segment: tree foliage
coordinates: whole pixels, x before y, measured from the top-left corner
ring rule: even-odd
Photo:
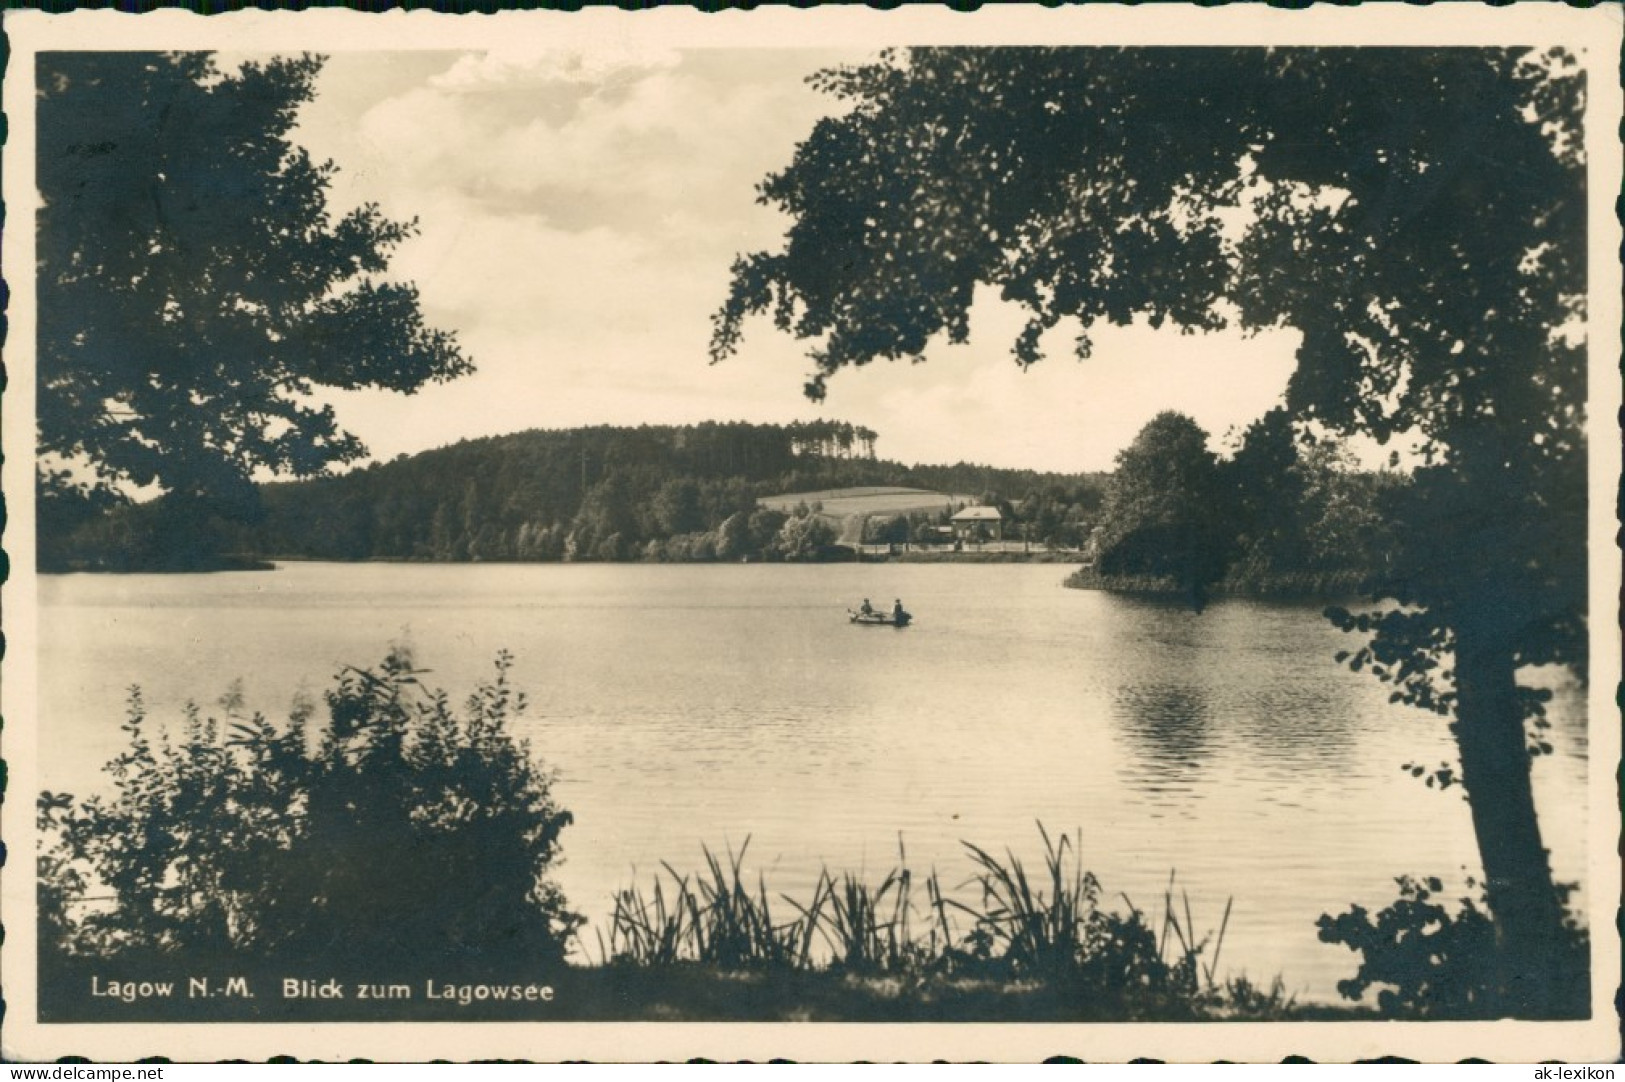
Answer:
[[[1470,877],[1454,911],[1449,907],[1445,884],[1438,877],[1399,876],[1399,897],[1374,915],[1358,904],[1336,917],[1324,915],[1316,922],[1322,942],[1341,944],[1362,956],[1356,977],[1338,982],[1340,994],[1356,1001],[1375,988],[1377,1003],[1385,1015],[1413,1018],[1450,1019],[1496,1017],[1528,1007],[1508,990],[1497,974],[1494,925],[1485,911],[1483,886]],[[1587,930],[1575,918],[1566,915],[1560,948],[1568,965],[1582,974],[1589,970]],[[1542,1004],[1551,1017],[1582,1017],[1586,1010],[1584,981],[1562,990],[1569,995]],[[1566,899],[1573,886],[1569,883],[1558,888]]]
[[[1089,549],[1094,558],[1066,581],[1069,586],[1179,594],[1200,611],[1210,593],[1258,597],[1345,599],[1386,574],[1393,509],[1410,483],[1400,472],[1362,470],[1337,441],[1300,434],[1284,410],[1277,407],[1247,428],[1231,458],[1219,458],[1207,449],[1208,435],[1189,417],[1168,410],[1154,418],[1119,456]]]
[[[1221,464],[1235,534],[1230,578],[1244,582],[1327,576],[1364,584],[1383,578],[1398,513],[1395,508],[1411,481],[1402,472],[1361,470],[1337,440],[1313,439],[1298,431],[1284,408],[1274,408],[1247,428],[1233,458]]]
[[[1585,671],[1585,246],[1584,76],[1569,54],[1525,49],[914,49],[818,75],[816,85],[844,102],[843,114],[818,122],[788,167],[761,184],[761,198],[793,219],[782,250],[741,255],[714,328],[713,357],[736,351],[748,317],[767,313],[779,329],[811,341],[813,398],[839,369],[880,359],[921,359],[933,340],[967,341],[972,297],[983,284],[1030,314],[1012,349],[1019,364],[1037,361],[1044,332],[1073,319],[1084,359],[1094,323],[1172,325],[1187,331],[1294,327],[1302,338],[1285,401],[1290,414],[1340,433],[1418,436],[1425,462],[1398,506],[1387,572],[1370,591],[1399,605],[1339,623],[1372,636],[1352,660],[1397,683],[1399,696],[1452,713],[1504,970],[1533,1003],[1546,993],[1562,919],[1535,815],[1523,732],[1530,701],[1515,684],[1518,667],[1556,662]]]
[[[397,649],[376,670],[347,669],[326,696],[327,722],[315,725],[310,706],[297,706],[285,727],[243,713],[239,694],[227,694],[222,720],[189,705],[178,733],[151,721],[138,691],[131,691],[127,748],[107,765],[113,792],[81,801],[62,794],[41,794],[40,828],[51,841],[39,867],[42,948],[72,956],[239,956],[366,963],[393,958],[395,967],[562,963],[567,938],[580,922],[548,875],[560,860],[559,837],[572,818],[552,797],[553,777],[507,729],[525,703],[507,682],[508,657],[499,658],[495,680],[480,687],[459,715],[443,693],[423,688],[408,657]],[[111,907],[88,897],[110,892]]]
[[[1167,410],[1154,417],[1116,459],[1117,468],[1107,490],[1102,530],[1098,540],[1097,563],[1102,574],[1167,576],[1191,596],[1196,608],[1202,607],[1205,588],[1223,575],[1227,564],[1230,518],[1225,502],[1217,459],[1207,448],[1207,434],[1188,416]]]
[[[793,562],[813,561],[819,559],[829,547],[835,543],[838,535],[834,526],[822,515],[809,509],[798,508],[782,525],[769,550],[778,557]]]
[[[340,427],[332,407],[310,397],[317,388],[380,388],[406,392],[471,371],[452,334],[426,325],[415,288],[386,276],[390,256],[416,223],[390,220],[371,203],[336,217],[327,205],[336,165],[316,162],[290,139],[300,108],[312,99],[322,60],[310,56],[250,63],[226,72],[206,53],[64,52],[41,55],[38,73],[39,300],[38,451],[93,468],[104,487],[148,486],[240,515],[253,508],[252,474],[261,470],[305,476],[362,456],[363,445]]]

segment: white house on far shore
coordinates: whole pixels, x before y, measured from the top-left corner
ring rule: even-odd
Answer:
[[[951,525],[957,538],[964,540],[1002,540],[1002,531],[1003,519],[1000,509],[995,506],[971,506],[963,509],[951,517]]]

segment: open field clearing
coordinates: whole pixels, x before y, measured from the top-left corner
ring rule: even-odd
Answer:
[[[808,507],[820,503],[823,515],[842,520],[853,515],[891,515],[941,511],[951,505],[955,508],[975,502],[973,496],[962,494],[946,494],[928,490],[898,487],[870,486],[786,494],[759,499],[762,506],[788,513],[804,502]]]

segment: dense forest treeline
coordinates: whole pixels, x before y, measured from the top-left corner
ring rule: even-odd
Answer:
[[[837,528],[813,506],[783,513],[757,505],[763,496],[857,486],[893,486],[973,493],[998,502],[1039,541],[1077,546],[1088,536],[1104,494],[1104,476],[999,469],[980,465],[908,466],[875,457],[876,432],[836,420],[780,425],[710,422],[685,426],[597,427],[526,432],[470,440],[330,478],[260,485],[251,513],[180,516],[166,500],[99,511],[52,531],[42,519],[40,555],[42,569],[188,569],[211,563],[207,554],[231,553],[235,561],[278,557],[342,560],[476,561],[806,559],[828,556]]]
[[[1351,593],[1383,565],[1407,479],[1401,473],[1361,471],[1336,443],[1306,441],[1278,409],[1249,426],[1228,458],[1208,451],[1208,435],[1187,416],[1160,413],[1117,458],[1113,474],[1057,474],[965,464],[909,466],[877,457],[874,431],[836,421],[773,425],[739,423],[539,430],[475,439],[332,477],[258,486],[254,503],[199,515],[196,504],[165,500],[101,509],[53,535],[43,514],[39,562],[45,570],[194,570],[284,559],[462,562],[821,560],[848,557],[854,539],[899,545],[942,541],[950,507],[852,520],[818,504],[762,506],[764,497],[881,485],[967,495],[1001,510],[1003,537],[1076,553],[1085,564],[1071,585],[1205,597],[1225,593],[1327,596]]]

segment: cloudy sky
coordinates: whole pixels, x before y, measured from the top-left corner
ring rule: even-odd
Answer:
[[[336,209],[374,200],[392,217],[418,218],[421,234],[399,250],[393,269],[419,285],[430,322],[455,331],[479,368],[475,375],[410,396],[357,392],[332,396],[346,422],[380,459],[486,434],[589,424],[685,423],[708,419],[771,422],[827,417],[867,425],[880,433],[879,454],[907,462],[973,462],[1069,471],[1105,468],[1154,412],[1171,408],[1190,413],[1219,440],[1273,405],[1291,368],[1296,334],[1189,336],[1140,328],[1097,329],[1095,356],[1082,364],[1070,358],[1068,328],[1057,328],[1051,359],[1023,373],[1008,356],[1021,317],[990,297],[977,299],[970,345],[933,347],[924,366],[880,364],[838,374],[821,406],[803,399],[807,349],[762,321],[748,326],[740,355],[718,366],[707,361],[710,316],[725,296],[730,262],[741,251],[775,247],[788,222],[774,210],[755,204],[755,184],[790,160],[797,141],[838,104],[809,90],[804,77],[819,68],[865,55],[811,50],[543,50],[532,46],[510,52],[338,53],[330,59],[296,134],[312,151],[341,167],[331,198]]]

